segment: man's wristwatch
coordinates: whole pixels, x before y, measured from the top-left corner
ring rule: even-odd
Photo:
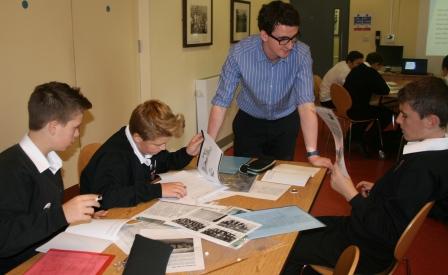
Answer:
[[[313,156],[319,156],[320,154],[321,153],[317,150],[313,150],[315,151],[311,151],[306,153],[306,157],[309,158]]]

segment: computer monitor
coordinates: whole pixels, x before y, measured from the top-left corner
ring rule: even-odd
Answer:
[[[402,72],[403,74],[407,74],[422,75],[427,74],[427,59],[419,59],[407,58],[403,58],[402,63]]]
[[[378,53],[382,56],[384,63],[383,61],[385,67],[399,67],[399,71],[401,69],[403,54],[403,46],[391,45],[380,45],[382,46],[377,46],[376,51]]]

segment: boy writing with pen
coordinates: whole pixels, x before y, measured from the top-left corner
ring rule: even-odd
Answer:
[[[98,195],[88,194],[75,197],[64,204],[62,202],[64,189],[61,173],[62,161],[55,151],[63,151],[69,147],[79,135],[79,130],[83,117],[83,113],[92,106],[88,99],[82,95],[78,88],[73,88],[66,84],[57,82],[50,82],[36,87],[28,102],[29,124],[29,131],[18,144],[14,145],[0,153],[0,275],[5,273],[37,253],[35,249],[63,230],[68,224],[89,221],[93,216],[103,216],[105,212],[98,212],[94,215],[94,207],[100,207]]]
[[[101,209],[107,209],[115,207],[127,207],[156,198],[165,197],[175,197],[180,198],[186,195],[187,191],[184,184],[178,182],[157,184],[157,173],[162,173],[171,170],[178,170],[184,168],[199,152],[203,138],[199,133],[193,137],[187,146],[182,148],[175,152],[166,151],[166,143],[173,137],[182,136],[185,124],[183,115],[173,113],[169,106],[157,100],[149,100],[137,106],[133,111],[128,125],[122,128],[108,139],[96,152],[82,172],[80,182],[80,189],[82,194],[94,192],[102,195]]]

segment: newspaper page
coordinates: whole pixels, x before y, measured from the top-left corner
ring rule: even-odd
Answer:
[[[338,119],[337,117],[331,109],[317,106],[316,110],[318,114],[325,123],[330,130],[332,134],[334,139],[335,149],[336,154],[335,159],[338,166],[341,171],[345,176],[349,176],[346,167],[344,157],[343,133]]]
[[[173,249],[167,265],[167,273],[201,270],[205,269],[201,239],[198,237],[194,237],[182,230],[176,229],[144,229],[139,232],[142,236],[161,241],[166,243],[172,247]]]
[[[187,215],[189,213],[202,208],[211,210],[222,214],[231,215],[249,212],[249,210],[237,207],[233,207],[207,204],[206,206],[194,205],[183,204],[163,201],[159,201],[153,205],[145,210],[135,215],[133,219],[155,223],[162,221],[163,224],[166,225],[165,221],[169,221],[176,218]]]
[[[252,232],[261,226],[260,224],[243,219],[230,215],[228,215],[210,208],[200,208],[181,217],[171,220],[169,224],[180,226],[197,235],[205,239],[218,244],[233,248],[240,248],[247,240],[246,235]]]

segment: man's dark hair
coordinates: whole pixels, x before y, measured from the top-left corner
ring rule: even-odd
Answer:
[[[383,58],[379,53],[375,52],[372,52],[368,54],[366,58],[366,62],[372,65],[376,63],[380,64],[378,65],[383,65]]]
[[[74,115],[85,110],[89,109],[93,106],[88,99],[80,93],[79,88],[70,87],[70,86],[64,83],[56,82],[51,82],[43,84],[37,86],[32,93],[28,102],[29,124],[29,130],[40,130],[49,122],[55,120],[63,124],[64,124],[71,120]]]
[[[443,58],[442,65],[442,69],[444,69],[448,70],[448,55],[447,55]]]
[[[300,17],[298,12],[291,4],[280,1],[274,1],[263,5],[259,12],[258,19],[258,26],[260,31],[263,30],[269,34],[271,34],[274,30],[277,25],[300,26]]]
[[[364,58],[364,56],[361,52],[357,51],[350,51],[346,57],[345,61],[348,62],[353,62],[358,59]]]
[[[400,104],[406,103],[410,105],[414,111],[416,111],[419,115],[421,119],[431,114],[435,115],[439,118],[440,122],[439,126],[442,128],[446,128],[448,121],[448,87],[442,79],[435,77],[427,77],[410,83],[400,90],[398,94],[398,100]]]

